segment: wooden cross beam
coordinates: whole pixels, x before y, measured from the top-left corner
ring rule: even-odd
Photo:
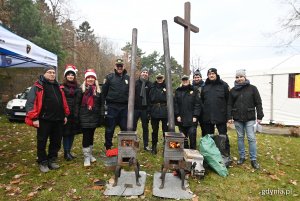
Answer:
[[[192,24],[190,19],[191,7],[190,2],[185,2],[185,8],[184,15],[184,19],[178,16],[174,17],[174,22],[184,27],[184,67],[183,71],[185,75],[190,75],[190,31],[197,33],[199,32],[199,28]]]

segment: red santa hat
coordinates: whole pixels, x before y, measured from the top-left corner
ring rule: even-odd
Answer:
[[[85,79],[90,76],[93,76],[96,80],[97,78],[97,77],[96,73],[94,69],[87,69],[85,72]]]
[[[75,66],[71,64],[67,64],[65,67],[64,76],[65,78],[66,76],[69,72],[75,73],[73,74],[76,75],[78,70],[77,70]]]

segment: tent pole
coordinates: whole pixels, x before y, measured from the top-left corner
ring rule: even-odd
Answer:
[[[274,80],[274,76],[275,75],[271,74],[271,83],[270,81],[271,87],[271,98],[270,102],[271,100],[270,107],[270,124],[273,124],[273,120],[274,122],[273,117],[273,95],[274,91],[273,93],[274,88],[273,90]]]

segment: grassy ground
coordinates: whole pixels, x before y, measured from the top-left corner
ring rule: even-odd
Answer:
[[[94,185],[94,181],[100,179],[109,180],[114,177],[113,171],[107,169],[99,159],[100,155],[103,151],[104,135],[104,128],[97,128],[95,138],[95,150],[99,160],[89,168],[83,168],[83,157],[81,149],[82,135],[76,136],[73,152],[77,155],[77,159],[71,162],[66,162],[63,158],[63,153],[59,152],[59,159],[60,169],[46,174],[41,174],[35,161],[36,157],[36,133],[34,128],[29,127],[22,123],[9,123],[4,116],[0,116],[0,200],[118,200],[123,200],[123,197],[108,197],[103,195],[105,188]],[[257,134],[258,148],[258,158],[261,165],[261,169],[257,171],[252,170],[249,160],[242,166],[237,166],[235,161],[233,165],[229,170],[229,175],[226,179],[219,176],[214,172],[208,169],[204,180],[199,180],[192,178],[188,180],[191,190],[195,195],[194,200],[300,200],[300,161],[299,146],[300,138],[293,138],[280,136]],[[162,139],[159,143],[160,150],[157,156],[152,156],[149,152],[140,151],[138,157],[142,170],[148,173],[144,195],[138,198],[145,200],[161,200],[152,195],[153,174],[160,169],[162,162]],[[237,149],[237,141],[234,129],[229,131],[233,159],[238,158]],[[138,132],[141,133],[140,126]],[[116,136],[114,139],[116,145]]]

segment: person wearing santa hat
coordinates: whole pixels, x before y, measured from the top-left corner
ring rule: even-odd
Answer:
[[[101,110],[101,94],[100,87],[98,82],[96,73],[94,69],[88,69],[85,73],[85,80],[81,87],[81,92],[76,101],[76,115],[78,115],[83,135],[82,143],[84,159],[84,166],[87,167],[91,165],[91,162],[95,162],[96,158],[92,154],[94,140],[94,136],[95,130],[100,124],[100,117],[102,113]]]
[[[65,94],[68,105],[69,106],[70,114],[68,117],[68,121],[66,125],[64,127],[62,142],[64,150],[64,156],[65,160],[70,161],[74,159],[75,158],[71,153],[71,151],[75,135],[78,130],[78,124],[75,118],[74,119],[75,102],[76,98],[79,94],[80,91],[79,88],[76,77],[78,71],[75,66],[71,64],[67,64],[64,73],[64,80],[62,86],[63,86],[63,90]]]

